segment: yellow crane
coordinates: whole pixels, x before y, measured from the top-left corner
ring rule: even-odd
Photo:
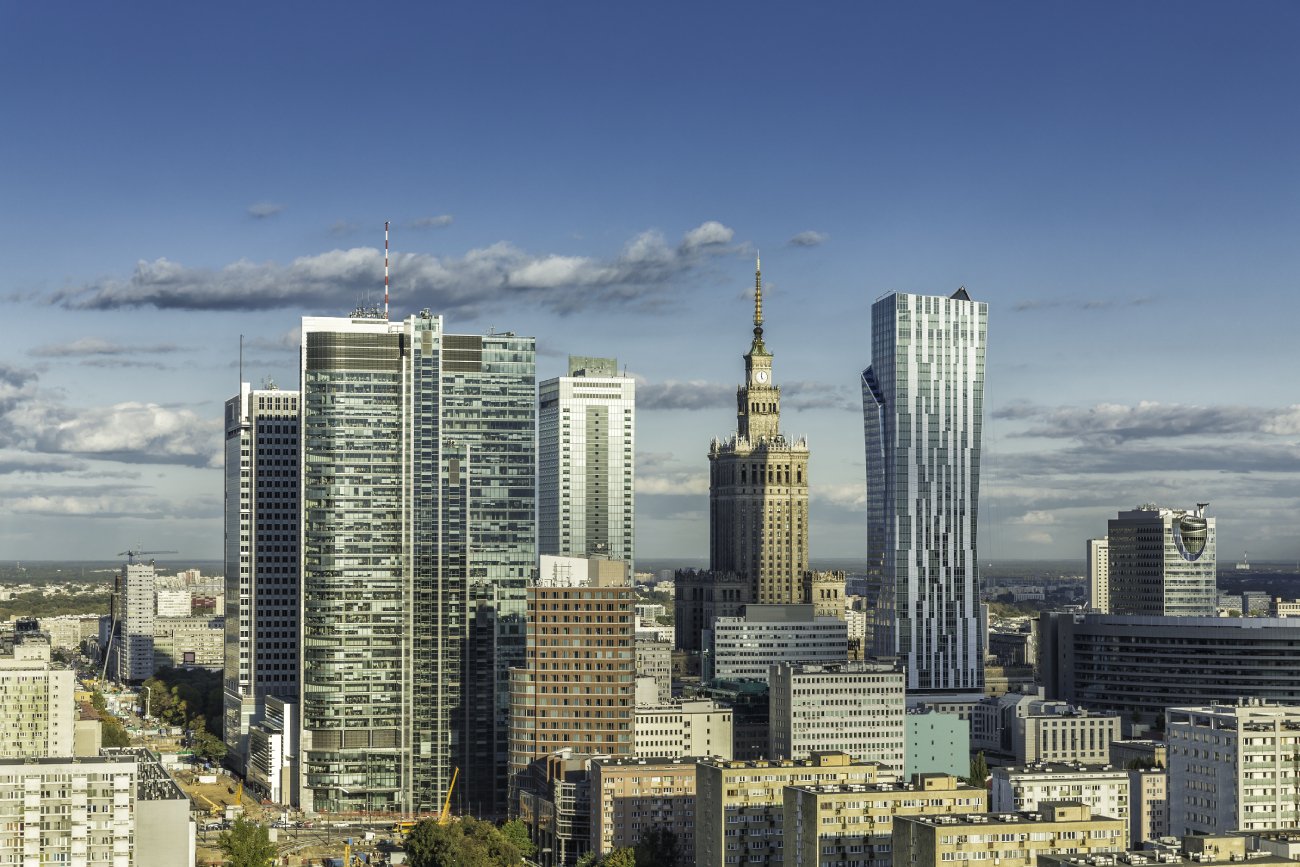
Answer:
[[[442,811],[437,822],[440,826],[448,824],[451,818],[450,809],[450,804],[455,785],[458,778],[459,770],[457,766],[454,771]]]

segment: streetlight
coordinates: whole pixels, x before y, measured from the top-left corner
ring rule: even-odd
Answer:
[[[150,717],[151,699],[151,688],[146,685],[142,686],[146,693],[145,716],[146,721]]]

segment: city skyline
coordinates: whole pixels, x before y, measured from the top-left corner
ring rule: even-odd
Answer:
[[[1035,6],[823,9],[659,7],[654,13],[598,7],[427,10],[403,5],[373,22],[344,7],[260,10],[257,17],[80,5],[68,16],[14,7],[0,30],[0,69],[25,83],[0,97],[24,131],[0,143],[8,174],[0,228],[6,344],[0,366],[0,558],[106,558],[137,543],[214,561],[222,555],[222,403],[239,388],[239,335],[245,335],[243,380],[297,389],[297,321],[382,300],[383,221],[392,220],[392,321],[428,308],[467,332],[510,331],[538,338],[538,380],[563,374],[567,354],[616,357],[638,381],[636,549],[639,559],[707,557],[708,439],[731,434],[737,363],[747,341],[752,257],[764,253],[766,336],[780,358],[785,429],[810,438],[810,557],[865,557],[866,512],[858,374],[869,361],[870,305],[888,291],[947,296],[963,285],[992,310],[981,506],[981,558],[1075,558],[1116,512],[1144,502],[1211,502],[1222,559],[1293,560],[1300,406],[1273,382],[1288,368],[1300,185],[1290,146],[1300,122],[1286,107],[1300,67],[1289,40],[1300,12],[1279,2],[1241,7],[1195,4],[1046,9]]]

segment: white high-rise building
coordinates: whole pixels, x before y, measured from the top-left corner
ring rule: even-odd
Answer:
[[[141,563],[129,561],[118,575],[112,603],[113,607],[114,634],[110,638],[110,663],[118,682],[141,682],[154,674],[155,568],[153,562]]]
[[[1130,776],[1128,770],[1111,768],[1083,768],[1076,765],[1057,763],[1043,763],[1034,765],[1011,767],[997,767],[992,770],[990,789],[990,810],[994,812],[1030,812],[1038,810],[1042,802],[1077,801],[1087,804],[1095,815],[1103,815],[1128,821],[1130,816]]]
[[[1215,616],[1217,600],[1216,518],[1205,515],[1206,502],[1192,510],[1172,509],[1150,504],[1122,512],[1108,522],[1108,573],[1110,613],[1161,616]]]
[[[707,653],[702,665],[705,678],[729,681],[740,680],[768,680],[772,666],[782,663],[840,664],[848,661],[847,627],[843,619],[827,616],[817,617],[812,604],[752,604],[746,606],[743,616],[716,618],[712,630],[708,632]]]
[[[547,380],[539,385],[538,443],[538,545],[541,554],[580,557],[603,555],[626,563],[630,580],[634,567],[634,488],[635,380],[618,372],[616,359],[569,356],[568,375]]]
[[[1257,699],[1235,705],[1170,708],[1166,711],[1168,746],[1168,801],[1169,833],[1178,836],[1296,828],[1300,820],[1300,706],[1268,704]]]
[[[778,759],[805,759],[818,752],[838,751],[849,754],[855,761],[879,762],[883,771],[901,778],[905,775],[906,735],[905,673],[895,660],[869,660],[836,665],[784,664],[774,665],[770,677],[769,709],[771,757]]]
[[[238,770],[247,774],[249,729],[264,717],[266,696],[296,697],[298,692],[297,667],[299,636],[299,392],[268,387],[258,390],[243,382],[239,395],[225,402],[225,613],[224,738]]]
[[[1104,537],[1087,540],[1087,559],[1089,598],[1089,609],[1099,613],[1110,613],[1109,572],[1109,539]]]
[[[869,576],[879,584],[881,615],[874,638],[876,655],[905,659],[909,691],[954,692],[981,691],[983,684],[985,633],[980,603],[977,536],[987,321],[987,304],[973,301],[963,287],[948,298],[890,292],[872,306],[871,365],[862,372],[867,478],[867,547]]]
[[[0,657],[0,759],[61,757],[74,755],[73,699],[76,682],[73,670],[51,664],[51,646],[40,641],[15,644],[12,657]]]

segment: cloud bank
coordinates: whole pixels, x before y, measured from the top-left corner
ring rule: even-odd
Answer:
[[[525,302],[562,315],[600,307],[653,308],[677,290],[680,281],[715,258],[735,252],[730,244],[735,232],[711,220],[687,232],[676,246],[669,244],[659,232],[644,232],[630,240],[619,254],[607,260],[583,256],[531,255],[506,242],[472,250],[458,258],[401,252],[392,256],[393,296],[410,300],[410,307],[432,307],[443,312],[474,314],[478,309]],[[218,310],[253,311],[290,308],[304,310],[346,310],[383,283],[383,250],[361,247],[301,257],[286,264],[240,260],[219,269],[191,268],[164,258],[138,262],[130,278],[95,281],[60,291],[50,298],[51,303],[72,310],[106,310],[150,307],[166,310]]]

